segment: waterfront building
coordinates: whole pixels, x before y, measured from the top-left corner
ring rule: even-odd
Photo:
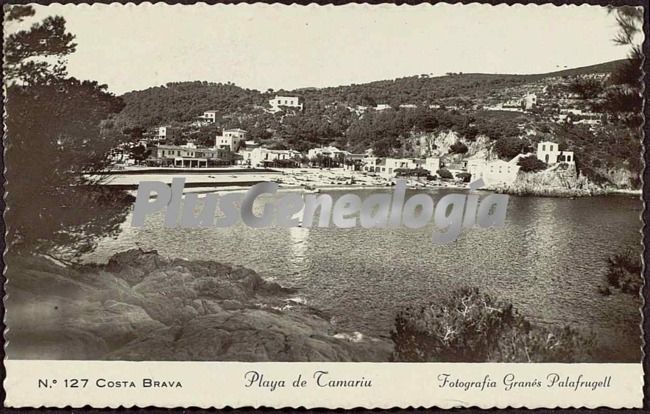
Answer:
[[[246,149],[239,152],[242,157],[242,164],[254,167],[292,166],[298,166],[301,155],[300,151],[290,150],[275,150],[259,147],[251,149]]]
[[[509,162],[501,160],[493,160],[489,161],[484,159],[470,159],[467,164],[467,169],[471,176],[471,180],[483,179],[484,183],[488,186],[502,184],[508,185],[513,183],[516,179],[520,168],[517,164],[517,162],[512,160]]]
[[[367,156],[365,153],[356,154],[350,153],[346,153],[344,157],[344,161],[343,165],[345,170],[358,171],[362,170]]]
[[[441,166],[441,161],[439,157],[427,157],[424,162],[423,167],[424,169],[428,170],[431,175],[435,175],[440,168]]]
[[[381,170],[381,175],[388,177],[392,177],[396,175],[396,170],[413,170],[419,168],[423,164],[424,164],[423,160],[418,159],[406,158],[385,158],[384,165]]]
[[[347,151],[341,150],[333,146],[329,146],[327,147],[322,147],[310,149],[307,154],[309,159],[315,158],[320,155],[324,157],[329,157],[333,159],[343,159],[348,153]]]
[[[246,138],[247,131],[240,129],[229,129],[223,130],[222,135],[216,136],[215,141],[215,148],[226,149],[234,152],[240,147],[240,143],[244,142]]]
[[[383,161],[381,158],[372,156],[366,156],[364,159],[364,163],[362,167],[362,170],[366,172],[370,172],[372,173],[377,172],[381,172],[376,169],[380,167],[380,162]]]
[[[198,147],[191,143],[179,146],[173,145],[158,145],[156,148],[156,158],[164,164],[168,164],[177,167],[186,167],[190,168],[199,167],[206,167],[210,164],[220,164],[227,163],[227,151],[221,149],[217,149],[204,147]]]

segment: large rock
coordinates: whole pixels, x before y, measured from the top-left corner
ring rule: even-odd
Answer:
[[[7,322],[9,327],[7,353],[10,358],[55,359],[192,360],[271,361],[387,361],[391,352],[391,344],[370,338],[352,341],[329,323],[328,316],[317,310],[303,305],[286,306],[288,294],[296,292],[267,281],[251,269],[210,261],[192,261],[164,258],[153,252],[136,249],[117,254],[105,265],[85,265],[74,268],[61,266],[43,258],[27,257],[11,258],[7,273],[9,281]]]

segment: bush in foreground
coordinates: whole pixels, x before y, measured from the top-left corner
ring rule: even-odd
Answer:
[[[532,324],[517,312],[510,303],[496,300],[476,289],[463,288],[452,293],[449,298],[439,303],[415,308],[408,308],[397,314],[395,328],[390,334],[394,344],[393,360],[412,362],[588,362],[592,360],[593,339],[581,335],[572,328],[550,329]]]
[[[635,295],[639,294],[641,287],[643,283],[641,258],[640,254],[631,250],[611,256],[608,260],[608,270],[606,276],[608,287],[605,292],[609,292],[609,287],[617,289],[624,293]]]

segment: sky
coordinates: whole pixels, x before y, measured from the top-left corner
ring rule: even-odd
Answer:
[[[52,14],[66,18],[68,31],[76,35],[77,51],[68,58],[69,74],[81,79],[92,79],[108,85],[111,91],[119,94],[176,81],[202,80],[216,82],[232,82],[240,86],[259,90],[335,86],[423,74],[443,75],[448,72],[515,73],[542,73],[605,62],[626,57],[627,49],[611,42],[617,31],[615,17],[600,6],[507,5],[447,4],[408,6],[383,5],[305,6],[263,5],[168,5],[164,3],[142,5],[98,4],[34,6],[37,12],[25,25]]]

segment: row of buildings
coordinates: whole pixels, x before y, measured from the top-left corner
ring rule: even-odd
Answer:
[[[306,165],[328,167],[339,167],[376,174],[385,178],[395,177],[401,171],[424,171],[435,176],[441,168],[447,168],[452,174],[469,173],[472,179],[482,178],[487,185],[508,184],[513,183],[519,172],[519,159],[533,154],[521,154],[509,161],[495,159],[471,158],[460,163],[446,164],[443,157],[411,158],[375,157],[370,150],[361,154],[356,154],[330,146],[310,149],[307,154],[291,149],[276,149],[264,148],[260,144],[247,140],[247,131],[240,129],[227,129],[215,138],[215,145],[211,148],[202,148],[190,143],[182,145],[158,145],[153,156],[159,165],[192,168],[235,164],[250,167],[297,167]],[[559,163],[575,164],[575,158],[572,151],[561,150],[557,143],[546,141],[538,144],[535,156],[549,166]]]

